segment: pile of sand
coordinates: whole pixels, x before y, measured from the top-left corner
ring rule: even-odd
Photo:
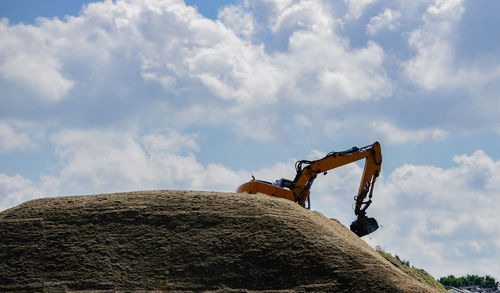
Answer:
[[[0,213],[0,290],[51,291],[76,291],[80,290],[109,291],[129,290],[202,291],[206,290],[243,292],[268,290],[272,292],[304,291],[353,292],[434,292],[396,268],[343,225],[318,213],[307,210],[290,201],[262,195],[188,191],[144,191],[128,193],[49,198],[31,201]]]

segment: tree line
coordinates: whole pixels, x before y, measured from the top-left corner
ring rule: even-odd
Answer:
[[[442,285],[452,287],[456,287],[477,286],[483,288],[488,288],[495,289],[499,286],[499,282],[498,282],[492,277],[488,275],[484,276],[472,275],[468,275],[459,277],[458,278],[452,275],[446,277],[442,277],[438,280]]]

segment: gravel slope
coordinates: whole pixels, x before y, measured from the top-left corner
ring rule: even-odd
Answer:
[[[251,292],[255,291],[284,292],[294,291],[303,292],[434,292],[397,269],[343,225],[318,213],[304,209],[292,202],[263,195],[189,191],[142,191],[125,193],[48,198],[30,201],[0,213],[0,291],[12,290],[37,291],[126,291],[130,290]]]

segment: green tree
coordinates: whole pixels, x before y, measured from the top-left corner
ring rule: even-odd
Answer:
[[[499,282],[496,281],[495,278],[492,277],[488,275],[486,275],[485,278],[485,288],[497,288],[499,286]]]
[[[468,274],[468,275],[456,278],[455,276],[451,275],[445,277],[441,277],[438,281],[445,286],[457,287],[472,286],[479,286],[477,287],[496,289],[499,284],[494,278],[488,275],[484,276],[472,275]]]

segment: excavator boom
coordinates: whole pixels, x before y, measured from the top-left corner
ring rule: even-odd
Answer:
[[[237,188],[237,192],[246,192],[251,194],[260,193],[291,200],[304,207],[306,202],[310,203],[310,189],[318,174],[322,173],[326,175],[327,171],[360,160],[365,159],[364,169],[357,195],[355,197],[355,214],[357,218],[351,225],[351,230],[361,237],[375,231],[378,227],[377,221],[373,218],[366,217],[366,210],[372,202],[373,188],[375,182],[381,171],[382,156],[380,143],[376,142],[372,144],[361,148],[354,147],[348,150],[339,152],[331,152],[321,159],[312,161],[306,160],[298,161],[295,166],[297,172],[294,180],[282,179],[278,180],[274,183],[253,179]]]

